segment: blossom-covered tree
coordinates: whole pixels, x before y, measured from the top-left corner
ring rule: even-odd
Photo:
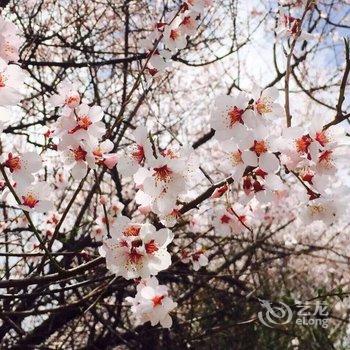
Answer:
[[[7,349],[182,349],[186,348],[253,349],[293,349],[346,348],[349,344],[349,200],[349,142],[350,6],[347,1],[315,0],[199,0],[165,1],[129,0],[73,1],[33,0],[22,2],[0,0],[0,320],[1,346]],[[288,322],[271,329],[260,322],[261,307],[282,301],[295,311],[303,302],[325,302],[331,310],[328,328]]]

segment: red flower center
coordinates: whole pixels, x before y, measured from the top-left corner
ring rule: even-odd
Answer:
[[[203,253],[203,250],[201,249],[199,250],[192,255],[192,259],[195,261],[199,261],[200,257]]]
[[[154,168],[155,173],[154,176],[155,176],[157,180],[167,182],[171,177],[172,172],[171,169],[166,165],[163,166],[158,168]]]
[[[132,264],[136,264],[140,263],[140,262],[142,259],[143,255],[138,252],[134,249],[133,248],[129,254],[129,260]]]
[[[145,158],[144,149],[142,146],[138,145],[137,146],[136,150],[132,152],[132,155],[133,159],[134,159],[140,164],[144,159]]]
[[[192,24],[192,20],[190,16],[185,16],[182,21],[181,24],[185,26],[191,26]]]
[[[256,101],[255,105],[256,109],[260,115],[261,114],[270,113],[272,110],[271,105],[268,100],[260,98]]]
[[[145,244],[145,249],[147,253],[148,254],[152,254],[157,251],[158,251],[158,247],[153,239],[149,243]]]
[[[39,201],[34,195],[30,194],[27,196],[22,196],[22,204],[25,206],[29,206],[27,207],[33,208],[37,205]]]
[[[326,136],[325,132],[316,132],[316,136],[315,138],[320,144],[320,145],[324,147],[326,143],[330,142],[329,141],[328,137]]]
[[[264,190],[264,186],[258,181],[255,181],[253,184],[253,186],[255,193],[259,192],[263,190]]]
[[[155,307],[162,304],[162,299],[163,301],[164,297],[165,296],[159,295],[157,296],[156,296],[152,298],[153,306],[154,307]]]
[[[20,157],[16,156],[15,158],[12,154],[13,153],[9,153],[8,158],[4,164],[6,168],[7,166],[12,174],[15,170],[20,170],[21,168],[21,162]]]
[[[239,215],[238,218],[238,220],[242,223],[246,222],[247,219],[245,215]]]
[[[312,186],[313,184],[313,180],[312,182],[314,175],[314,174],[310,172],[308,172],[306,173],[301,176],[302,180],[311,184]]]
[[[82,129],[87,130],[92,123],[91,119],[88,116],[84,115],[86,116],[82,116],[78,118],[78,124]]]
[[[237,152],[232,152],[230,155],[231,160],[234,165],[237,165],[243,163],[242,156],[241,157],[242,153],[240,150],[235,151]]]
[[[100,147],[96,148],[93,152],[93,155],[97,158],[101,158],[103,156],[103,152],[101,148]]]
[[[231,127],[237,123],[243,123],[242,116],[244,112],[244,110],[238,108],[238,107],[235,106],[228,111],[228,115],[230,119],[230,127]]]
[[[265,141],[261,140],[262,141],[254,141],[254,146],[250,149],[253,151],[259,156],[264,153],[267,152],[267,146]]]
[[[255,174],[258,176],[262,177],[264,180],[266,176],[267,175],[269,174],[264,171],[261,169],[259,168],[255,170]]]
[[[78,96],[71,95],[73,96],[69,96],[65,101],[65,104],[69,106],[71,106],[78,105],[80,101],[80,97]]]
[[[222,224],[228,224],[231,220],[231,218],[227,215],[225,214],[221,216],[220,220]]]
[[[305,135],[300,138],[295,140],[297,151],[300,153],[308,153],[309,147],[312,141],[311,137],[309,135]]]
[[[78,118],[77,122],[77,126],[72,129],[67,133],[72,134],[79,130],[83,129],[84,130],[88,130],[89,126],[93,124],[92,123],[91,119],[87,116],[86,115]]]
[[[125,228],[123,232],[124,236],[138,236],[141,228],[137,226],[130,226],[126,228]]]
[[[246,191],[250,190],[252,186],[252,183],[250,177],[246,177],[243,182],[243,189]]]
[[[320,156],[319,157],[319,162],[321,162],[330,163],[332,158],[331,159],[332,152],[331,150],[327,150],[323,152],[322,152]]]
[[[74,152],[74,157],[75,161],[85,161],[86,159],[87,152],[80,147],[82,146],[80,146],[76,149],[72,150],[73,154]]]
[[[180,31],[177,29],[173,29],[170,31],[170,35],[169,35],[171,39],[175,41],[176,40],[181,36]]]
[[[179,157],[178,156],[174,151],[170,149],[168,149],[164,150],[163,152],[161,152],[163,156],[167,157],[171,159],[175,159]]]

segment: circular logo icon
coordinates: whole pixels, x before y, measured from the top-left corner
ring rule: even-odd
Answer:
[[[282,302],[277,303],[277,305],[272,305],[271,301],[259,299],[260,304],[265,309],[258,312],[258,318],[261,323],[267,327],[272,328],[276,325],[282,325],[290,323],[293,317],[293,313],[290,307],[286,304]]]

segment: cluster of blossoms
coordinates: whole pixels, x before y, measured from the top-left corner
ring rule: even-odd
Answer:
[[[315,39],[315,35],[311,34],[304,30],[303,31],[301,26],[302,22],[301,18],[302,16],[301,11],[307,10],[306,7],[307,3],[309,3],[308,8],[309,10],[317,1],[303,1],[287,1],[284,5],[282,1],[278,11],[278,23],[276,31],[276,37],[281,39],[286,38],[297,38],[301,40],[310,40]],[[287,8],[282,6],[287,6]]]
[[[150,321],[152,326],[159,324],[165,328],[170,328],[172,324],[172,320],[169,314],[177,305],[168,295],[168,288],[164,285],[160,285],[156,278],[152,277],[141,281],[137,287],[137,293],[134,298],[128,297],[125,299],[132,305],[131,310],[137,317],[136,321],[140,324]]]
[[[19,35],[19,29],[12,23],[7,21],[0,16],[0,131],[2,131],[10,119],[10,113],[8,107],[17,105],[22,98],[21,88],[23,85],[25,75],[23,71],[16,63],[19,59],[19,48],[23,42],[23,41]]]
[[[139,126],[133,132],[135,142],[123,150],[118,156],[117,170],[122,177],[133,177],[138,189],[135,199],[141,213],[146,214],[152,212],[160,216],[167,225],[173,226],[178,216],[177,206],[180,194],[187,192],[188,182],[197,167],[191,151],[187,149],[181,149],[177,151],[170,149],[160,150],[153,142],[145,127]],[[125,216],[119,215],[111,220],[111,237],[103,239],[103,245],[100,249],[100,254],[106,257],[107,268],[112,272],[127,279],[136,278],[148,278],[169,267],[171,263],[171,257],[166,248],[173,239],[173,233],[168,229],[164,228],[157,231],[153,225],[135,223]],[[164,327],[170,327],[171,319],[168,314],[176,305],[165,292],[166,286],[158,286],[157,280],[153,276],[151,285],[147,286],[149,282],[142,280],[138,288],[138,293],[134,299],[132,308],[140,322],[151,321],[152,325],[159,322]],[[196,270],[208,263],[207,258],[199,250],[187,258],[192,260]],[[146,297],[140,288],[146,284],[148,293]],[[99,230],[100,234],[106,234],[106,230]],[[157,297],[157,303],[151,300]],[[151,291],[152,286],[156,289]]]
[[[81,97],[74,84],[64,81],[58,87],[58,93],[50,97],[49,102],[55,107],[62,107],[61,115],[56,124],[54,130],[49,132],[47,137],[59,137],[57,148],[61,153],[65,166],[70,170],[74,179],[82,179],[87,173],[87,168],[96,169],[97,165],[102,164],[111,170],[114,167],[117,161],[115,153],[110,153],[114,147],[113,143],[107,139],[101,142],[101,138],[106,132],[104,124],[102,121],[103,115],[103,111],[101,107],[97,106],[91,106],[81,101]]]
[[[171,257],[167,250],[167,247],[173,238],[172,232],[166,228],[158,230],[151,224],[142,224],[134,223],[127,217],[121,215],[116,218],[115,224],[110,227],[111,238],[104,239],[103,245],[100,249],[100,254],[106,257],[107,268],[118,276],[122,276],[127,279],[140,278],[145,278],[156,275],[159,272],[169,267],[171,263]]]
[[[169,313],[177,306],[168,295],[166,286],[160,285],[155,277],[150,277],[156,275],[161,271],[167,269],[171,263],[171,257],[166,248],[173,239],[173,233],[168,229],[164,228],[157,231],[155,227],[149,223],[145,224],[134,223],[128,218],[119,214],[110,230],[111,234],[111,238],[104,239],[103,244],[99,250],[101,255],[105,256],[107,268],[113,273],[128,279],[142,278],[137,288],[137,293],[135,298],[128,297],[126,300],[132,303],[131,311],[136,314],[137,320],[140,324],[151,320],[152,325],[159,323],[164,327],[170,327],[172,323]]]
[[[135,198],[136,203],[140,205],[140,209],[144,214],[151,211],[165,218],[168,216],[176,217],[177,213],[177,201],[182,192],[186,194],[189,182],[197,167],[196,159],[190,149],[183,148],[177,151],[170,149],[161,150],[152,145],[145,127],[140,126],[134,132],[135,143],[128,147],[119,158],[117,169],[122,176],[133,176],[135,182],[139,190],[138,191]]]
[[[251,97],[241,91],[235,96],[220,96],[216,99],[211,121],[212,128],[215,129],[215,137],[219,141],[226,156],[222,164],[222,169],[229,172],[236,183],[240,185],[243,194],[240,199],[242,204],[251,206],[257,203],[263,205],[278,201],[285,196],[287,188],[285,180],[291,177],[299,181],[305,190],[301,196],[301,217],[306,224],[316,220],[321,220],[327,223],[331,223],[343,213],[344,203],[344,196],[337,196],[339,192],[347,193],[348,189],[340,184],[335,178],[345,155],[343,146],[348,143],[343,128],[337,125],[325,128],[319,118],[313,119],[308,128],[298,127],[283,128],[284,114],[283,108],[278,104],[278,89],[271,87]],[[239,233],[247,219],[246,210],[236,205],[236,208],[230,207],[218,212],[218,216],[214,221],[217,232],[225,235],[229,233]],[[220,197],[227,190],[227,186],[216,191],[216,197]]]
[[[211,121],[212,128],[216,131],[214,136],[221,142],[226,155],[223,165],[227,169],[231,169],[231,175],[236,182],[243,182],[243,187],[247,196],[251,199],[255,198],[259,201],[264,202],[270,199],[274,191],[282,189],[283,183],[276,174],[280,168],[280,164],[276,152],[275,137],[274,131],[269,125],[272,119],[283,111],[282,107],[275,102],[278,97],[278,90],[275,88],[268,88],[260,94],[256,93],[252,99],[242,91],[235,96],[220,96],[216,99]],[[253,176],[247,174],[247,169],[255,169]]]
[[[12,23],[7,21],[0,16],[0,130],[1,132],[10,120],[11,115],[8,107],[17,105],[22,98],[21,88],[23,85],[25,75],[23,71],[16,63],[19,59],[19,48],[23,42],[23,40],[19,35],[19,29]]]
[[[18,27],[0,17],[0,132],[10,122],[10,112],[9,108],[18,104],[22,98],[21,88],[24,83],[25,75],[22,69],[16,63],[19,59],[19,48],[23,41],[19,35]],[[1,160],[2,166],[10,172],[12,179],[10,179],[11,185],[16,188],[17,200],[10,196],[10,201],[24,210],[29,212],[31,211],[46,212],[52,207],[52,203],[45,198],[49,192],[47,188],[48,184],[41,182],[35,182],[34,174],[40,170],[42,165],[41,157],[36,152],[28,152],[21,154],[11,152],[6,155],[2,155]],[[8,192],[4,191],[3,197],[7,197]]]
[[[349,144],[343,128],[338,125],[334,125],[325,129],[322,122],[319,118],[314,118],[308,127],[295,127],[286,129],[278,141],[280,145],[281,155],[281,161],[289,171],[296,173],[305,184],[307,199],[307,210],[303,212],[304,221],[308,223],[318,219],[328,224],[332,223],[342,215],[345,207],[346,196],[349,192],[347,187],[343,186],[337,178],[338,172],[347,157],[344,146]]]
[[[149,55],[149,60],[147,68],[148,72],[153,76],[154,76],[171,66],[171,58],[177,51],[185,48],[187,44],[187,37],[194,35],[198,27],[205,8],[211,6],[213,0],[188,0],[182,4],[178,13],[176,13],[168,23],[164,22],[154,24],[154,29],[148,37],[141,42],[143,48],[147,50]]]

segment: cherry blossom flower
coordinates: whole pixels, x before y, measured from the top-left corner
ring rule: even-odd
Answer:
[[[90,107],[86,104],[81,104],[68,116],[64,116],[66,123],[64,126],[68,135],[72,135],[75,139],[81,141],[83,140],[89,142],[90,144],[97,143],[100,138],[104,135],[105,131],[105,127],[103,122],[101,121],[103,117],[103,111],[100,106],[96,106]]]
[[[198,22],[197,20],[198,14],[189,12],[190,13],[186,13],[182,19],[180,24],[179,27],[182,34],[183,35],[187,35],[191,36],[195,34],[198,26]]]
[[[181,252],[181,260],[183,263],[187,263],[192,262],[194,271],[198,271],[201,267],[207,266],[209,261],[208,260],[207,256],[205,254],[205,250],[198,244],[197,243],[194,251],[190,251],[186,250]]]
[[[114,215],[120,215],[125,206],[124,204],[117,200],[113,198],[110,206],[110,210],[113,214]]]
[[[11,61],[16,63],[19,59],[19,48],[22,44],[24,40],[19,35],[19,30],[13,23],[6,21],[0,16],[0,58],[7,62]]]
[[[104,230],[103,226],[97,225],[93,227],[90,234],[91,238],[95,239],[94,240],[99,242],[103,240],[105,235],[105,228]]]
[[[66,106],[70,108],[75,108],[79,105],[81,100],[80,95],[75,85],[67,81],[64,81],[59,84],[57,88],[58,92],[58,94],[52,95],[49,99],[48,101],[52,106],[57,107],[61,107]]]
[[[337,219],[343,215],[345,208],[345,204],[338,198],[336,199],[332,196],[323,196],[310,201],[309,201],[302,213],[302,222],[305,224],[309,224],[315,221],[321,221],[326,224],[330,224],[334,223]]]
[[[272,174],[268,174],[259,168],[254,171],[254,177],[250,176],[245,176],[243,179],[243,189],[247,197],[247,201],[250,200],[255,199],[261,203],[267,203],[272,202],[275,198],[275,193],[278,199],[280,191],[286,190],[283,183],[279,176]]]
[[[310,40],[315,39],[315,36],[301,29],[301,19],[291,15],[282,8],[279,9],[278,26],[276,32],[278,38],[287,38],[292,37],[297,38],[301,40]]]
[[[232,176],[235,181],[240,181],[244,173],[246,168],[251,164],[245,162],[242,157],[242,152],[239,148],[236,142],[230,140],[223,142],[222,147],[225,152],[225,156],[222,163],[222,168],[226,171],[230,172]]]
[[[315,168],[318,174],[332,175],[336,173],[340,167],[340,166],[347,158],[347,156],[344,149],[337,147],[330,147],[325,149],[320,150],[317,160],[315,160],[316,165]]]
[[[137,203],[144,206],[150,204],[148,199],[151,199],[151,205],[153,211],[162,215],[169,214],[175,208],[177,199],[179,194],[185,191],[187,184],[187,179],[192,166],[194,165],[191,161],[191,153],[187,150],[183,150],[179,155],[171,151],[162,152],[164,154],[159,154],[157,158],[151,157],[147,159],[150,170],[135,175],[142,184],[142,190],[146,195],[138,195],[136,199]]]
[[[96,168],[95,157],[92,150],[89,145],[85,142],[79,142],[72,138],[70,140],[64,143],[59,145],[59,150],[62,150],[62,156],[64,163],[68,170],[70,170],[72,175],[74,179],[79,180],[83,178],[86,175],[88,167],[94,169]]]
[[[324,121],[318,117],[314,117],[311,121],[309,128],[309,136],[321,146],[324,147],[330,147],[332,148],[336,146],[341,145],[348,144],[348,138],[345,131],[343,127],[339,125],[331,125],[328,129],[324,130]]]
[[[173,24],[165,27],[163,35],[163,40],[165,45],[170,51],[174,52],[178,49],[183,49],[186,47],[187,43],[186,36],[183,34],[181,26],[180,28],[177,24]]]
[[[159,285],[158,280],[154,277],[152,277],[141,281],[137,287],[137,293],[134,298],[128,296],[125,300],[131,304],[131,310],[135,315],[138,324],[142,324],[150,321],[152,326],[159,324],[164,328],[170,328],[172,324],[172,320],[169,313],[176,308],[177,304],[168,296],[168,288],[164,285]]]
[[[111,238],[104,240],[103,245],[99,250],[101,255],[106,257],[107,268],[118,276],[122,276],[127,279],[136,278],[140,277],[145,278],[155,275],[160,271],[169,267],[171,263],[171,255],[166,251],[167,245],[173,240],[173,235],[171,231],[167,229],[161,229],[157,231],[153,225],[149,224],[133,224],[131,220],[124,216],[119,216],[116,220],[115,224],[111,229]]]
[[[15,155],[11,153],[8,154],[7,158],[4,162],[4,166],[7,167],[12,175],[12,178],[17,182],[21,184],[29,184],[33,182],[34,178],[32,174],[34,174],[40,170],[42,166],[42,162],[41,158],[37,153],[31,152],[27,152],[20,155]]]
[[[113,153],[109,153],[113,150],[114,146],[113,142],[107,139],[99,144],[98,146],[94,148],[93,153],[94,156],[97,164],[104,164],[108,169],[112,169],[116,166],[118,159],[117,154]]]
[[[330,182],[330,178],[326,175],[316,171],[315,167],[305,167],[297,170],[300,178],[305,182],[303,183],[307,183],[310,185],[320,194],[326,194],[327,188],[329,188],[332,184],[332,182]]]
[[[304,128],[298,127],[292,127],[284,130],[281,137],[276,140],[275,144],[278,149],[282,152],[281,160],[284,165],[290,170],[294,170],[299,167],[303,167],[309,164],[310,159],[317,159],[318,155],[318,147],[317,145]]]
[[[249,218],[247,210],[239,203],[235,203],[231,208],[218,208],[215,213],[215,216],[213,222],[214,229],[216,234],[220,236],[228,236],[232,234],[239,234],[243,232],[247,228],[243,225],[247,225]]]
[[[242,133],[243,137],[238,141],[239,147],[242,153],[241,157],[244,163],[245,164],[253,167],[257,167],[257,166],[267,173],[276,173],[279,169],[279,160],[273,152],[275,151],[275,145],[274,141],[276,137],[275,135],[270,135],[269,130],[265,127],[261,127],[248,132]]]
[[[22,185],[17,187],[19,188],[15,190],[20,200],[20,204],[19,207],[24,210],[30,212],[47,212],[51,210],[53,206],[52,202],[47,199],[48,195],[51,191],[48,184],[44,182],[39,182],[34,184],[28,185]]]
[[[178,220],[181,216],[181,214],[179,210],[179,207],[175,207],[171,212],[165,215],[161,216],[160,215],[160,220],[163,225],[169,228],[174,226],[178,221]],[[149,208],[149,211],[151,211],[151,208]],[[140,211],[140,208],[139,209]]]
[[[95,241],[102,241],[107,238],[106,237],[108,232],[107,227],[107,220],[104,214],[102,215],[97,217],[95,221],[95,225],[93,226],[91,231],[90,234],[91,238],[95,239]],[[116,218],[112,216],[108,215],[108,223],[109,227],[112,227],[116,222]]]
[[[18,66],[14,64],[8,65],[4,60],[0,59],[0,106],[6,106],[15,105],[19,103],[22,98],[22,94],[20,93],[19,89],[23,84],[24,79],[25,75],[23,70]]]
[[[216,131],[214,136],[220,141],[228,140],[232,137],[240,137],[245,128],[243,124],[248,121],[249,122],[254,116],[254,112],[251,110],[247,110],[249,99],[245,94],[240,92],[235,96],[220,95],[216,99],[210,123],[212,128]]]
[[[284,110],[282,106],[276,102],[279,96],[279,92],[277,88],[273,87],[270,87],[260,92],[258,90],[253,93],[254,99],[254,109],[258,115],[263,116],[269,116],[280,117],[284,116]]]
[[[123,176],[130,176],[134,175],[143,163],[147,155],[151,153],[151,144],[148,138],[148,133],[146,127],[140,126],[133,131],[133,135],[135,140],[135,144],[133,144],[124,150],[124,154],[119,157],[117,168],[119,173]]]
[[[172,64],[169,60],[171,59],[172,55],[170,51],[166,50],[156,50],[156,51],[152,53],[149,63],[152,66],[148,68],[152,76],[155,76],[157,72],[161,72],[168,68],[169,68],[173,65]]]

